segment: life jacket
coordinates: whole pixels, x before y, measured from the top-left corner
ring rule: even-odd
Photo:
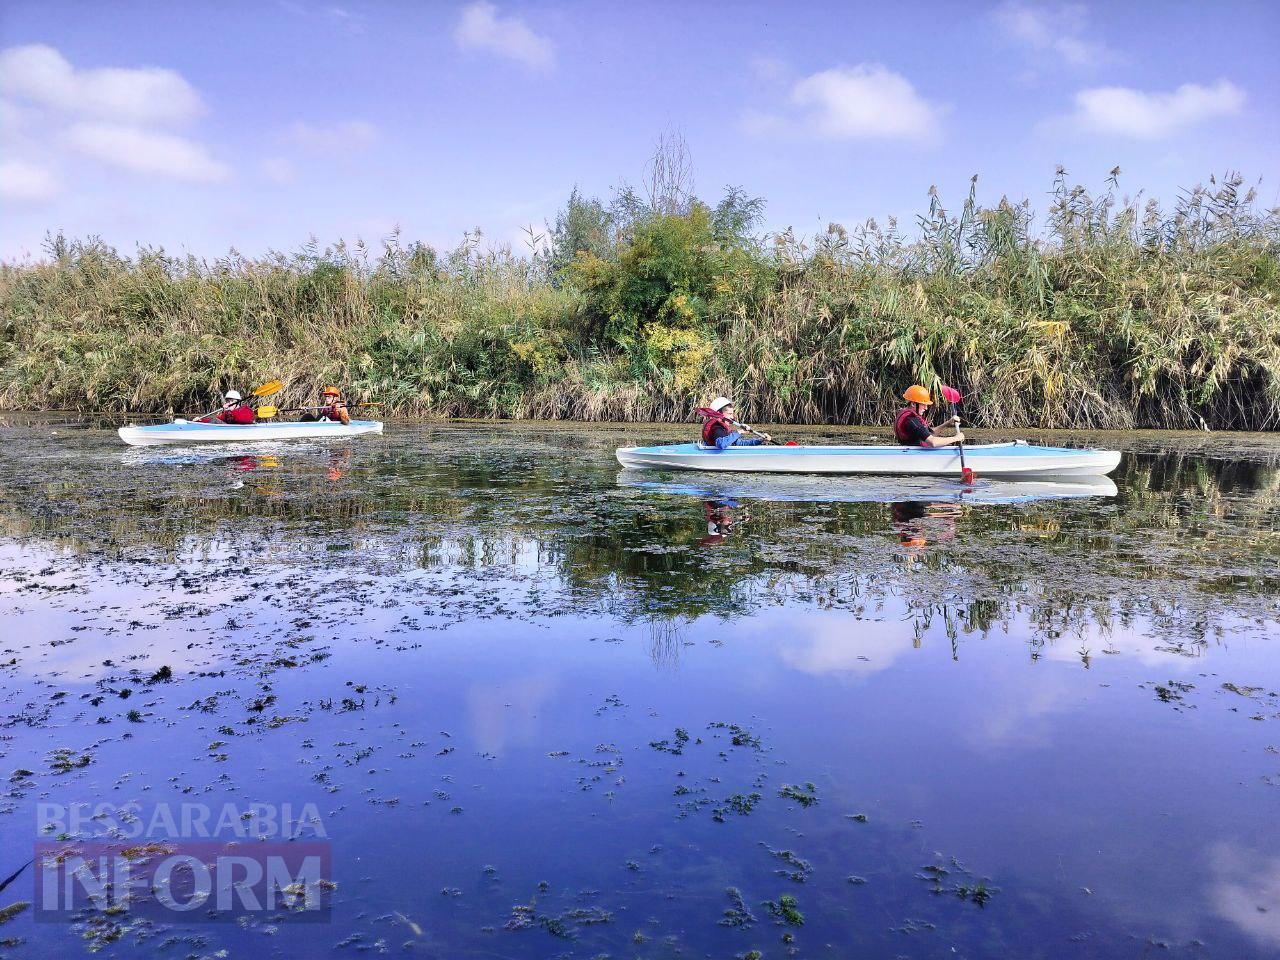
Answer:
[[[249,406],[238,406],[228,410],[222,410],[213,415],[213,419],[225,424],[236,425],[249,425],[255,423],[255,413]],[[208,418],[204,421],[208,423]]]
[[[702,428],[702,442],[708,446],[714,446],[717,439],[731,432],[732,429],[724,417],[708,417]]]
[[[923,419],[912,407],[906,407],[898,414],[894,426],[894,435],[899,444],[906,446],[921,446],[920,442],[907,432],[907,423],[913,418],[919,419],[923,423]]]

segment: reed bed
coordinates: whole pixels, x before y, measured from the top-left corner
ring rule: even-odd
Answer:
[[[1118,197],[1115,177],[1101,194],[1071,185],[1060,170],[1042,219],[1027,202],[983,206],[972,191],[955,213],[936,196],[909,232],[895,223],[832,227],[815,239],[758,232],[761,203],[732,190],[715,207],[688,196],[642,200],[626,190],[608,202],[572,196],[536,254],[521,257],[472,237],[447,254],[392,237],[376,252],[359,245],[203,262],[143,247],[129,257],[98,241],[51,237],[43,261],[0,266],[0,407],[160,416],[206,409],[218,391],[280,378],[288,385],[282,403],[308,400],[326,383],[337,383],[357,399],[379,400],[391,416],[688,421],[694,407],[719,392],[736,396],[744,413],[761,422],[824,424],[886,423],[907,383],[941,380],[967,393],[966,416],[989,427],[1273,429],[1280,425],[1280,210],[1261,210],[1235,174],[1185,192],[1173,207]]]

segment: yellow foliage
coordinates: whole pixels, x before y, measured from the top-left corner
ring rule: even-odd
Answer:
[[[660,324],[651,324],[646,332],[646,346],[651,358],[661,365],[672,369],[675,387],[681,390],[690,390],[701,382],[704,371],[714,355],[714,344],[695,330],[672,327]]]

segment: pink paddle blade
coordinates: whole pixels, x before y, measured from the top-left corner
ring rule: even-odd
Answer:
[[[940,389],[943,396],[948,402],[953,404],[960,403],[963,398],[961,393],[953,387],[941,385]]]

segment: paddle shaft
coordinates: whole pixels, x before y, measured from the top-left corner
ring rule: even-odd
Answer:
[[[292,412],[306,412],[318,410],[329,409],[329,406],[313,406],[311,407],[285,408],[277,408],[277,413]],[[359,407],[379,406],[381,402],[365,402],[353,404],[345,404],[348,409]]]
[[[753,434],[762,438],[767,443],[773,443],[772,438],[767,438],[764,433],[749,426],[728,418],[724,418],[726,422],[737,429],[741,432]]]
[[[960,441],[955,445],[958,447],[962,472],[961,471],[962,480],[968,481],[972,476],[966,463],[964,449],[964,442]],[[960,433],[960,426],[956,409],[956,404],[949,400],[949,404],[954,422],[956,431]]]
[[[946,392],[952,388],[945,387],[940,379],[935,377],[935,387],[944,395],[948,402],[955,430],[960,433],[960,426],[957,411],[956,401]],[[958,448],[960,459],[962,480],[967,482],[973,476],[966,464],[964,450],[964,442],[960,441],[956,444]],[[960,396],[959,392],[954,392],[954,396]]]

